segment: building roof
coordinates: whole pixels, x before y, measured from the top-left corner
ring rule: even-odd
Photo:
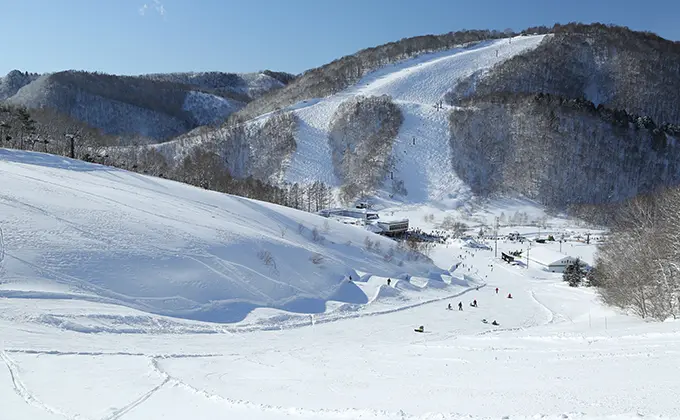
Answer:
[[[575,259],[575,258],[570,256],[548,248],[541,246],[533,246],[529,251],[528,256],[529,260],[537,262],[543,265],[548,266],[558,262],[566,258]]]

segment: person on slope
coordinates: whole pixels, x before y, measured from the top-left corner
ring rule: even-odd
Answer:
[[[497,326],[499,325],[495,319],[492,323],[492,325]]]
[[[462,301],[461,303],[460,301],[458,305],[459,311],[462,311],[463,309]]]
[[[499,290],[498,286],[495,290],[496,294],[500,293],[499,292]]]
[[[447,308],[448,310],[452,310],[452,306],[451,303],[449,303]]]
[[[478,306],[477,303],[476,299],[474,300],[473,301],[473,306],[476,307]]]
[[[391,280],[389,277],[387,280],[387,285],[390,286],[391,284]]]
[[[507,297],[507,298],[512,299],[512,296],[510,292]]]

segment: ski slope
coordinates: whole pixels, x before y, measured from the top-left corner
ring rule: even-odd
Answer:
[[[385,420],[507,418],[680,418],[677,396],[680,392],[680,322],[648,323],[602,306],[592,290],[568,288],[557,274],[500,262],[491,250],[467,247],[464,241],[451,240],[432,249],[431,260],[413,260],[397,249],[392,260],[362,245],[368,232],[287,208],[207,191],[161,179],[43,154],[0,149],[2,250],[0,272],[0,419],[135,419],[239,418],[259,420],[300,419],[366,419]],[[595,246],[573,242],[563,250],[590,258]],[[530,202],[496,202],[494,210],[531,209]],[[518,243],[499,241],[499,252],[516,250]],[[415,226],[426,228],[416,211],[408,210]],[[275,265],[257,256],[263,249],[270,252]],[[385,251],[394,243],[372,235]],[[312,263],[311,258],[321,254],[322,264]],[[446,310],[460,302],[464,310]],[[325,239],[314,239],[314,226]],[[516,228],[529,236],[531,227]],[[477,210],[485,217],[490,207]],[[476,298],[479,308],[468,306]],[[413,332],[421,324],[426,332]]]
[[[359,274],[408,279],[423,277],[425,286],[412,296],[417,301],[428,298],[427,284],[446,284],[452,276],[425,259],[416,260],[404,251],[396,249],[395,242],[358,228],[292,209],[204,190],[175,182],[44,154],[0,149],[0,174],[3,180],[0,192],[0,225],[4,239],[0,297],[44,299],[48,306],[53,299],[74,299],[110,305],[105,313],[83,317],[75,313],[46,314],[39,311],[34,316],[41,322],[84,332],[148,330],[154,326],[149,318],[123,314],[113,308],[119,305],[149,313],[184,319],[232,323],[248,317],[261,324],[268,317],[257,315],[274,309],[288,314],[359,310],[374,299],[348,278],[359,279]],[[164,329],[191,327],[166,320]],[[365,241],[368,236],[377,244],[374,250],[365,250]]]
[[[405,202],[418,203],[451,199],[466,200],[470,195],[469,189],[453,172],[451,164],[455,152],[449,146],[448,107],[438,111],[434,106],[461,80],[473,74],[483,75],[491,67],[516,55],[537,47],[545,35],[537,35],[482,42],[470,48],[460,48],[420,56],[416,58],[385,67],[369,74],[354,86],[328,98],[306,101],[291,107],[300,119],[297,147],[285,174],[285,180],[292,183],[307,183],[319,180],[334,186],[341,185],[334,175],[330,146],[328,140],[330,120],[341,103],[357,95],[369,96],[390,95],[402,110],[404,121],[394,145],[392,154],[398,163],[395,178],[404,181],[408,195]]]
[[[7,313],[53,312],[57,305],[85,315],[103,304],[77,300],[63,301],[0,298],[0,373],[1,419],[144,419],[229,418],[261,420],[304,419],[444,420],[449,419],[636,419],[680,418],[677,356],[680,352],[680,323],[647,323],[601,306],[592,290],[568,288],[557,275],[494,261],[493,253],[452,244],[437,246],[431,257],[441,266],[459,258],[463,272],[475,273],[489,284],[478,289],[464,289],[458,296],[406,308],[290,328],[206,334],[195,331],[143,333],[90,334],[32,321],[30,317],[7,319]],[[360,276],[377,294],[386,288],[379,278]],[[511,251],[517,244],[500,241],[499,251]],[[462,301],[463,311],[444,309],[449,302],[455,307]],[[480,322],[483,318],[500,322],[498,327]],[[412,331],[418,324],[426,327],[423,335]],[[475,298],[479,308],[467,306]],[[398,302],[383,301],[386,308]],[[135,310],[123,308],[131,317]]]

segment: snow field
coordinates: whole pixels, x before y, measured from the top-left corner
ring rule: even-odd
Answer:
[[[493,259],[493,251],[471,249],[451,244],[437,246],[431,256],[440,267],[463,255],[461,270],[468,268],[489,284],[457,296],[396,311],[312,324],[293,329],[214,334],[83,334],[31,323],[23,324],[3,335],[3,349],[20,368],[25,389],[36,399],[57,412],[108,415],[123,411],[125,418],[184,418],[188,415],[262,419],[449,419],[472,418],[621,418],[667,416],[680,417],[674,398],[680,392],[679,369],[674,360],[680,352],[680,332],[678,323],[649,324],[601,306],[592,290],[567,288],[558,275],[509,265]],[[89,403],[51,395],[50,382],[70,374],[71,380],[65,382],[71,396],[87,385],[90,371],[109,379],[109,383],[127,384],[132,377],[134,382],[122,398],[91,389]],[[384,305],[397,296],[383,295],[385,277],[358,274],[357,285],[373,291]],[[454,307],[463,301],[463,312],[445,310],[449,301]],[[499,320],[498,328],[481,322],[482,318]],[[515,244],[500,242],[500,250],[509,251]],[[425,325],[425,334],[412,332],[417,325]],[[479,308],[469,308],[468,303],[477,298]],[[19,301],[11,298],[4,306],[18,305]],[[400,291],[398,278],[393,289]]]

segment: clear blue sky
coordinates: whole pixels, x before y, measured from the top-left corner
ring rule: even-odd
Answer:
[[[680,40],[680,0],[472,0],[210,0],[0,0],[0,32],[1,36],[0,75],[14,69],[39,73],[71,69],[77,69],[122,74],[135,74],[155,72],[216,70],[237,72],[269,69],[297,73],[326,63],[360,49],[416,35],[445,33],[462,29],[522,29],[526,27],[574,21],[612,23],[654,32],[667,39]]]

